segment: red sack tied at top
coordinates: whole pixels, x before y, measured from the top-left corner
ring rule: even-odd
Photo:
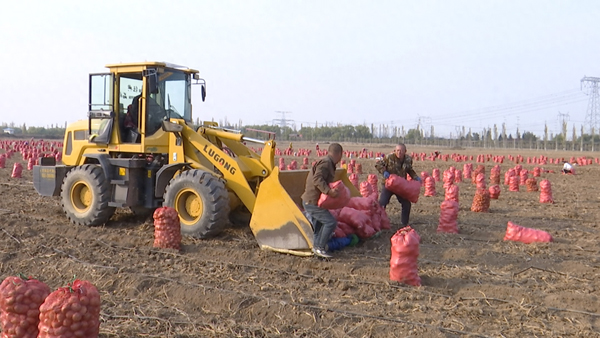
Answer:
[[[413,203],[417,202],[419,197],[421,185],[418,181],[408,181],[405,179],[394,174],[392,174],[385,182],[385,187],[389,190],[398,195],[408,200]]]
[[[377,209],[378,203],[374,199],[365,197],[353,197],[349,199],[349,201],[346,206],[349,208],[354,208],[352,209],[367,211],[372,213],[376,211]]]
[[[396,281],[405,283],[409,285],[417,286],[421,286],[421,280],[418,274],[417,260],[419,255],[419,249],[420,237],[416,231],[409,226],[407,226],[397,231],[391,239],[390,279]]]
[[[447,187],[445,193],[445,200],[449,200],[454,201],[458,203],[459,201],[459,188],[457,185],[451,184],[448,186]]]
[[[368,197],[373,195],[373,189],[371,184],[367,181],[362,181],[359,186],[359,190],[361,194],[362,197]]]
[[[329,184],[330,188],[338,192],[338,196],[334,198],[330,196],[325,194],[321,194],[318,202],[318,206],[325,209],[338,209],[342,208],[347,205],[351,197],[349,189],[345,186],[341,180]]]
[[[492,185],[491,185],[488,190],[489,190],[490,199],[498,199],[501,191],[500,186],[496,184]]]
[[[441,209],[439,223],[437,230],[437,232],[454,233],[458,233],[457,219],[459,208],[458,202],[451,200],[446,200],[441,203]]]
[[[552,242],[553,240],[552,236],[547,232],[541,230],[530,228],[523,227],[513,223],[509,221],[507,224],[507,228],[505,238],[504,236],[504,241],[510,240],[511,241],[516,241],[528,244],[535,242]]]
[[[554,201],[552,195],[551,182],[546,179],[545,179],[540,182],[539,187],[540,185],[540,203],[554,203]]]

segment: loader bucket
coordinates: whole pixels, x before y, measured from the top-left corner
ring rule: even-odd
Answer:
[[[276,166],[271,174],[260,184],[250,224],[251,229],[260,247],[265,249],[298,255],[312,255],[313,239],[313,230],[312,226],[302,211],[301,196],[304,192],[308,170],[279,171]],[[345,169],[337,169],[336,174],[336,180],[341,179],[350,189],[352,196],[360,196],[359,190],[349,182]]]

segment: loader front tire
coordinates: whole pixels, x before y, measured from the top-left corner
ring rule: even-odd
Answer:
[[[214,236],[220,233],[228,225],[229,205],[229,199],[227,191],[223,182],[212,174],[208,172],[200,170],[188,170],[170,180],[165,190],[163,206],[173,207],[178,213],[181,223],[181,231],[183,235],[189,235],[199,238],[206,238]]]
[[[87,226],[94,226],[106,223],[115,212],[115,208],[107,206],[110,199],[110,184],[106,179],[100,166],[91,164],[87,164],[75,168],[68,172],[63,182],[61,189],[61,203],[64,211],[72,223]]]

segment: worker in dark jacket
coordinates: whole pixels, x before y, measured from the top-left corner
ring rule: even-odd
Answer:
[[[330,196],[334,198],[338,195],[337,191],[330,189],[329,184],[334,181],[336,165],[341,161],[343,149],[341,145],[337,143],[332,143],[328,149],[328,155],[322,158],[314,164],[307,177],[305,192],[301,197],[303,206],[313,226],[314,233],[313,254],[322,258],[331,258],[332,256],[328,254],[325,247],[337,225],[337,221],[329,211],[329,210],[318,207],[317,203],[322,193]]]
[[[408,174],[413,179],[420,182],[421,180],[412,167],[412,158],[406,154],[406,146],[400,142],[395,148],[394,152],[385,156],[382,160],[378,161],[375,166],[379,173],[383,175],[384,179],[388,178],[390,174],[394,174],[405,179]],[[385,188],[385,185],[383,185],[379,200],[380,205],[385,208],[389,202],[392,195],[395,195],[398,201],[402,205],[401,220],[402,226],[407,226],[409,221],[411,206],[412,206],[410,201],[396,194]]]

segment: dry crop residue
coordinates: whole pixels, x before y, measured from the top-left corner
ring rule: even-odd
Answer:
[[[597,184],[600,180],[600,168],[597,164],[578,168],[575,176],[560,175],[560,165],[545,165],[557,174],[543,173],[541,179],[550,179],[555,204],[540,204],[539,194],[525,191],[511,192],[503,184],[499,200],[492,200],[488,213],[474,213],[469,210],[476,189],[469,179],[460,184],[459,234],[436,233],[443,194],[427,197],[421,196],[413,207],[410,224],[421,236],[419,267],[423,287],[411,287],[389,281],[390,238],[400,225],[400,206],[394,198],[388,208],[393,228],[357,245],[334,253],[335,258],[329,261],[291,256],[260,250],[247,226],[234,225],[212,240],[183,239],[181,251],[154,249],[152,220],[140,218],[125,210],[118,211],[107,225],[88,228],[70,224],[62,212],[58,198],[39,197],[33,188],[31,171],[24,170],[22,179],[9,178],[16,156],[7,161],[7,169],[0,169],[0,267],[3,277],[23,273],[40,279],[54,289],[76,277],[91,281],[100,292],[102,302],[100,337],[441,337],[476,336],[500,337],[559,336],[595,337],[599,329],[600,305],[598,298],[600,265],[599,232],[596,224],[600,214]],[[556,239],[553,243],[526,244],[502,241],[508,221],[547,231]],[[452,161],[438,161],[414,162],[416,172],[463,166]],[[358,177],[363,181],[369,173],[375,173],[372,160],[358,160],[365,172]],[[501,175],[515,164],[506,160],[501,166]],[[408,151],[433,152],[432,148],[419,149],[409,146]],[[476,155],[485,152],[471,149],[460,153]],[[373,149],[389,152],[394,148],[390,145]],[[523,157],[541,154],[522,151]],[[496,164],[486,162],[486,173]],[[442,182],[437,182],[438,191],[443,191]],[[531,172],[535,165],[523,164]],[[502,154],[486,148],[485,153]]]

